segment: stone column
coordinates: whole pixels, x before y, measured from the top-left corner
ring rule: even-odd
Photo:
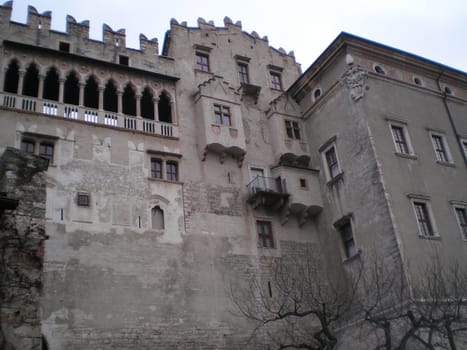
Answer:
[[[66,79],[64,78],[59,78],[59,103],[64,103],[64,86]]]
[[[176,112],[175,102],[176,101],[172,100],[170,102],[170,108],[172,124],[176,124],[177,123]]]
[[[136,103],[136,115],[137,117],[141,117],[141,100],[142,96],[141,94],[137,94],[135,95]]]
[[[155,121],[159,121],[158,108],[158,106],[159,98],[155,97],[153,98],[154,110],[154,119]]]
[[[122,101],[123,91],[121,90],[117,90],[117,112],[118,114],[122,114]]]
[[[25,73],[26,75],[26,70],[22,69],[21,68],[18,72],[19,77],[18,81],[17,94],[20,95],[22,94],[24,79]]]
[[[44,85],[45,77],[47,77],[43,74],[39,74],[39,78],[38,93],[38,99],[43,99],[43,95]]]
[[[98,86],[98,107],[99,111],[102,111],[104,106],[104,93],[105,87],[103,86]]]
[[[81,81],[79,83],[79,101],[78,105],[82,107],[83,105],[84,107],[84,93],[85,83]]]

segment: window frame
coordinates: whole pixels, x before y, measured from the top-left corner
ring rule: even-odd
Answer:
[[[213,104],[214,119],[214,123],[218,125],[222,125],[230,127],[232,127],[232,115],[230,106],[223,105],[219,104]]]
[[[340,242],[341,249],[344,256],[344,261],[352,259],[360,254],[355,237],[352,219],[353,215],[350,213],[337,220],[333,225],[339,234]]]
[[[463,150],[464,162],[467,163],[467,138],[461,138],[460,140],[462,147]]]
[[[455,203],[454,205],[453,203],[454,216],[455,214],[457,224],[460,231],[461,237],[464,241],[467,241],[467,204]],[[458,214],[461,212],[462,217]]]
[[[154,157],[151,157],[150,162],[150,174],[152,179],[157,179],[162,180],[163,178],[164,171],[163,166],[164,161],[162,159]],[[156,166],[158,164],[160,165],[160,169],[157,169]],[[153,165],[154,163],[154,167]]]
[[[195,54],[195,69],[198,71],[210,73],[210,65],[209,54],[204,52],[196,51]]]
[[[90,207],[90,196],[88,192],[80,191],[81,192],[77,192],[76,201],[77,206],[82,207]]]
[[[335,141],[325,147],[321,152],[321,155],[325,170],[325,175],[328,182],[330,182],[340,177],[340,175],[344,172],[342,172]],[[328,153],[332,150],[334,150],[335,158],[336,161],[335,164],[337,170],[334,174],[332,166],[335,163],[331,164],[329,162]]]
[[[417,226],[418,235],[420,238],[431,239],[435,239],[440,237],[437,228],[434,216],[429,197],[416,195],[408,195],[411,199],[412,206],[414,214],[414,218],[416,222]],[[424,223],[424,222],[426,222],[426,227]]]
[[[22,151],[26,153],[35,155],[48,160],[50,165],[55,164],[56,152],[56,145],[57,137],[39,134],[27,133],[23,133],[20,143],[19,148]],[[33,145],[33,152],[28,151],[24,149],[24,144]],[[49,151],[44,152],[44,148]]]
[[[269,220],[261,219],[257,219],[255,223],[256,225],[256,229],[258,240],[258,246],[261,248],[271,249],[275,249],[276,247],[274,239],[274,235],[272,227],[272,222]],[[264,228],[268,228],[267,229],[268,232],[265,232]]]
[[[289,139],[292,139],[301,140],[300,126],[299,122],[286,119],[284,119],[285,128],[286,130],[286,134]]]
[[[35,151],[37,142],[31,139],[27,138],[23,138],[21,141],[20,150],[23,152],[30,154],[36,154],[36,152]],[[32,153],[30,150],[30,146],[32,146]],[[25,146],[27,147],[22,147]]]
[[[173,160],[167,160],[165,163],[166,172],[165,170],[166,178],[166,180],[172,182],[178,182],[179,176],[179,171],[178,162]]]
[[[244,62],[237,62],[237,70],[239,81],[241,85],[246,84],[250,84],[250,82],[248,70],[248,64]]]
[[[270,71],[270,77],[271,89],[278,91],[283,91],[282,80],[282,75],[280,72],[274,71]]]
[[[389,121],[389,127],[395,150],[396,155],[409,156],[414,156],[414,152],[408,130],[407,125],[401,122]],[[396,129],[401,131],[402,140],[399,140],[395,132]],[[406,151],[402,150],[400,145],[405,145]]]
[[[453,160],[447,140],[446,135],[440,132],[430,131],[430,137],[434,152],[436,161],[440,164],[453,164]],[[440,143],[434,141],[439,139]],[[441,159],[443,158],[442,153],[446,159]],[[440,146],[442,148],[437,148]]]

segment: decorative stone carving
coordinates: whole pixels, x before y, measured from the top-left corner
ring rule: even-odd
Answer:
[[[350,91],[350,95],[353,100],[357,101],[364,96],[365,86],[366,88],[366,83],[368,75],[368,72],[359,66],[356,66],[351,62],[347,71],[344,75],[343,79]]]

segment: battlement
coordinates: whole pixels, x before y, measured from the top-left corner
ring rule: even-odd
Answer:
[[[219,30],[226,30],[229,32],[238,34],[242,33],[255,39],[255,40],[259,40],[269,45],[269,40],[267,36],[261,37],[255,30],[250,33],[242,30],[242,22],[240,21],[233,22],[232,19],[226,16],[223,21],[224,27],[216,27],[215,23],[211,20],[207,21],[200,17],[197,21],[197,27],[189,27],[186,21],[180,22],[173,18],[171,19],[170,23],[171,29],[177,28],[185,28],[188,30],[214,31]],[[274,50],[279,52],[280,54],[292,57],[295,57],[294,51],[290,51],[287,53],[285,49],[281,47],[279,48],[275,48],[270,46],[270,48]]]
[[[104,23],[102,29],[102,41],[90,40],[89,35],[90,21],[86,20],[79,22],[71,15],[67,15],[66,20],[66,29],[65,33],[55,31],[51,29],[52,11],[47,11],[40,13],[34,6],[28,6],[27,19],[26,24],[18,23],[11,20],[13,1],[8,1],[0,6],[0,27],[5,36],[9,31],[16,34],[21,30],[21,38],[26,39],[25,43],[33,44],[38,35],[42,40],[40,44],[47,47],[48,41],[46,38],[50,38],[54,34],[60,36],[62,40],[69,42],[81,42],[83,45],[88,40],[94,45],[100,43],[109,46],[113,46],[121,50],[126,49],[126,36],[125,29],[119,29],[115,31],[108,25]],[[158,38],[148,39],[144,34],[140,34],[139,39],[140,44],[139,51],[146,54],[155,55],[159,54]],[[56,48],[55,40],[50,40],[51,48]],[[28,31],[32,36],[28,43],[27,36]],[[7,38],[13,40],[15,38]]]

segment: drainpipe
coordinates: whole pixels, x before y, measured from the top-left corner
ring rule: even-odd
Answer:
[[[437,82],[439,90],[443,93],[443,98],[442,98],[444,106],[446,110],[450,123],[455,135],[458,146],[464,159],[464,163],[466,163],[467,165],[467,156],[464,152],[463,145],[462,146],[461,138],[457,131],[454,121],[447,102],[447,93],[441,88],[440,80],[445,71],[441,71],[437,79]]]

